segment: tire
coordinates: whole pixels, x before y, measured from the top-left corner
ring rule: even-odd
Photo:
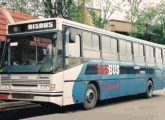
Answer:
[[[84,102],[83,103],[84,109],[88,110],[94,108],[96,105],[98,97],[98,92],[95,86],[96,85],[90,84],[88,85],[87,85],[84,95]]]
[[[150,80],[149,79],[146,85],[146,90],[145,97],[147,98],[151,98],[153,95],[153,87],[154,89],[153,82]]]

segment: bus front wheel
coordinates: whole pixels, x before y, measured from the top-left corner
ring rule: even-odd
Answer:
[[[88,85],[87,85],[84,96],[84,100],[83,105],[86,110],[87,110],[91,109],[95,107],[97,102],[98,94],[96,87],[94,84],[90,84]]]
[[[145,97],[147,98],[151,98],[153,95],[153,82],[150,80],[149,79],[146,86],[146,90]]]

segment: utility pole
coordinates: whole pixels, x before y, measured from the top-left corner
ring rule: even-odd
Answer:
[[[83,0],[83,5],[82,18],[82,23],[85,23],[85,0]]]

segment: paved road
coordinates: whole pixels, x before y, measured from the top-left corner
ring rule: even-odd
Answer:
[[[7,119],[14,119],[35,120],[86,120],[136,120],[165,120],[165,89],[163,90],[154,92],[154,95],[152,99],[144,99],[143,97],[139,96],[131,96],[108,100],[99,102],[96,108],[95,109],[86,111],[82,109],[81,105],[74,105],[65,107],[61,113],[61,110],[57,107],[55,107],[53,111],[42,108],[44,107],[30,108],[21,110],[9,111],[4,113],[0,115],[0,120]]]

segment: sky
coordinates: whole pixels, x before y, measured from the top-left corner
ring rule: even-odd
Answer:
[[[125,15],[126,15],[124,11],[127,9],[130,9],[126,6],[122,7],[121,8],[123,12],[119,11],[121,12],[116,12],[109,18],[111,19],[124,20],[125,20]],[[160,0],[143,0],[141,4],[142,6],[140,7],[142,7],[146,4],[156,5],[156,4],[160,2]],[[92,7],[96,8],[100,8],[100,4],[98,3],[102,0],[94,0]],[[110,0],[112,1],[119,2],[123,0],[121,0]]]

